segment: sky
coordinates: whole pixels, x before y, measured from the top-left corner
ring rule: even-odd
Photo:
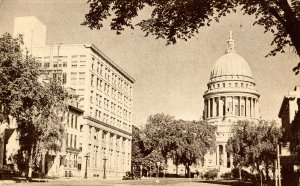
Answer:
[[[295,76],[291,69],[298,63],[299,58],[290,47],[286,48],[286,53],[266,58],[265,57],[272,48],[271,43],[273,35],[269,33],[264,33],[264,28],[257,26],[253,26],[254,16],[244,15],[240,12],[230,14],[222,18],[219,23],[213,22],[210,27],[199,28],[199,34],[186,42],[180,41],[174,45],[166,45],[166,40],[157,40],[154,36],[145,37],[143,32],[137,26],[134,30],[126,29],[120,36],[110,30],[108,21],[104,23],[104,28],[100,30],[92,30],[79,24],[84,21],[84,16],[88,11],[88,6],[85,0],[0,0],[0,34],[7,32],[13,33],[13,25],[14,17],[23,16],[35,16],[47,26],[47,44],[56,44],[60,43],[67,44],[93,43],[103,52],[136,80],[134,87],[134,93],[133,124],[137,126],[143,126],[149,116],[158,113],[163,113],[171,115],[178,119],[193,120],[201,120],[203,108],[203,95],[208,83],[210,72],[215,62],[223,55],[226,48],[226,42],[229,36],[229,31],[232,30],[236,50],[250,65],[257,89],[260,94],[260,114],[263,119],[279,121],[278,114],[283,97],[297,85],[300,85],[300,75]],[[145,9],[135,21],[140,20],[149,16],[150,11]]]

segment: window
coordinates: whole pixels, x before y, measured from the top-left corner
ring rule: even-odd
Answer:
[[[73,121],[74,117],[73,119],[73,114],[71,114],[71,128],[73,128]]]
[[[235,87],[238,87],[238,83],[235,83]]]
[[[44,67],[48,68],[49,66],[50,68],[50,63],[49,62],[45,62],[44,65]]]
[[[67,80],[67,75],[68,74],[64,73],[62,75],[62,84],[66,84]]]
[[[72,141],[73,143],[73,134],[71,134],[70,137],[70,147],[74,146],[73,145]]]
[[[75,72],[71,72],[71,76],[70,80],[71,78],[71,83],[72,85],[76,85],[77,81],[77,73]]]
[[[69,123],[69,116],[70,114],[68,112],[67,117],[67,122],[68,126],[70,126]]]
[[[90,102],[91,103],[93,103],[93,91],[91,91]]]
[[[77,119],[78,119],[76,115],[75,117],[75,129],[77,129]]]
[[[77,136],[78,135],[74,135],[74,148],[76,148]]]
[[[68,147],[69,146],[68,142],[69,138],[69,134],[67,132],[66,134],[66,146]]]
[[[63,67],[67,67],[67,62],[63,62]]]
[[[85,80],[85,72],[79,72],[79,84],[84,84]]]
[[[91,74],[91,86],[94,86],[94,76],[95,75]]]

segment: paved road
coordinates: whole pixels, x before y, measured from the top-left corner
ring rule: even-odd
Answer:
[[[206,183],[200,180],[194,179],[193,180],[176,178],[170,178],[168,179],[161,179],[159,183],[158,182],[157,184],[155,179],[133,180],[98,180],[94,179],[80,180],[55,180],[47,182],[42,182],[20,183],[16,183],[12,184],[0,183],[0,186],[33,186],[66,186],[91,186],[95,185],[100,186],[128,186],[132,185],[141,186],[145,185],[146,186],[156,186],[160,185],[169,186],[207,186],[236,185],[232,183],[226,183],[214,182]]]

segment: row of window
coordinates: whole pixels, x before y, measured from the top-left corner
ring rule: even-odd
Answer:
[[[78,116],[71,113],[68,113],[67,118],[67,123],[68,127],[72,128],[77,129],[77,124]]]
[[[89,144],[88,146],[88,150],[90,153],[90,158],[87,159],[87,166],[89,167],[98,168],[102,168],[104,164],[104,160],[107,169],[113,169],[124,170],[125,168],[125,166],[129,166],[130,164],[130,153],[127,154],[127,156],[126,155],[125,153],[118,153],[118,152],[114,155],[113,151],[111,150],[107,153],[105,148],[99,149],[100,148],[96,145]],[[127,157],[127,161],[124,159]],[[104,159],[105,157],[105,161]]]
[[[103,113],[99,110],[95,109],[94,116],[93,113],[93,109],[91,106],[90,109],[91,110],[90,115],[94,117],[94,118],[99,120],[103,122],[111,125],[122,129],[126,131],[131,131],[131,125],[127,124],[126,122],[122,122],[122,121],[112,116],[107,115],[109,114]]]
[[[117,75],[117,73],[112,70],[108,67],[98,60],[96,61],[95,57],[92,57],[92,70],[101,76],[104,74],[104,77],[107,81],[111,83],[127,93],[130,93],[131,95],[132,89],[132,85],[131,87],[127,81],[122,79],[121,77]],[[103,72],[104,69],[104,73]]]
[[[98,90],[102,92],[102,90],[105,94],[110,96],[111,98],[116,99],[120,102],[124,101],[125,104],[130,101],[132,100],[127,96],[121,92],[116,90],[115,88],[104,81],[101,78],[97,77],[96,78],[94,74],[91,74],[91,86],[96,88]]]
[[[242,88],[253,88],[254,86],[253,84],[249,83],[236,83],[238,82],[233,83],[229,82],[230,83],[222,83],[208,84],[208,88],[209,90],[217,88],[222,88],[220,87],[225,88],[229,87]]]
[[[77,135],[76,134],[72,134],[66,133],[66,147],[77,148]]]
[[[106,98],[103,98],[100,94],[96,94],[95,99],[94,101],[94,92],[92,91],[91,90],[90,103],[95,104],[95,105],[100,107],[101,108],[103,107],[104,109],[105,110],[109,112],[109,110],[112,114],[116,115],[115,114],[119,116],[129,120],[131,119],[131,112],[130,112],[126,109],[119,106],[115,103]],[[103,103],[103,105],[101,104]],[[129,106],[131,106],[130,104]],[[103,99],[103,102],[102,101]]]

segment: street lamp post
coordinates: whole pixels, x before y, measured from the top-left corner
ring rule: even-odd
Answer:
[[[142,173],[143,165],[140,165],[140,176],[142,179]]]
[[[160,162],[157,162],[157,172],[156,179],[156,183],[159,183],[158,174],[159,174],[159,170]]]
[[[90,154],[88,153],[84,156],[86,159],[85,173],[84,177],[86,180],[87,176],[87,169],[88,159],[90,156]]]
[[[106,163],[107,159],[104,155],[103,161],[104,159],[104,163],[103,168],[104,170],[103,175],[103,179],[106,179]]]

